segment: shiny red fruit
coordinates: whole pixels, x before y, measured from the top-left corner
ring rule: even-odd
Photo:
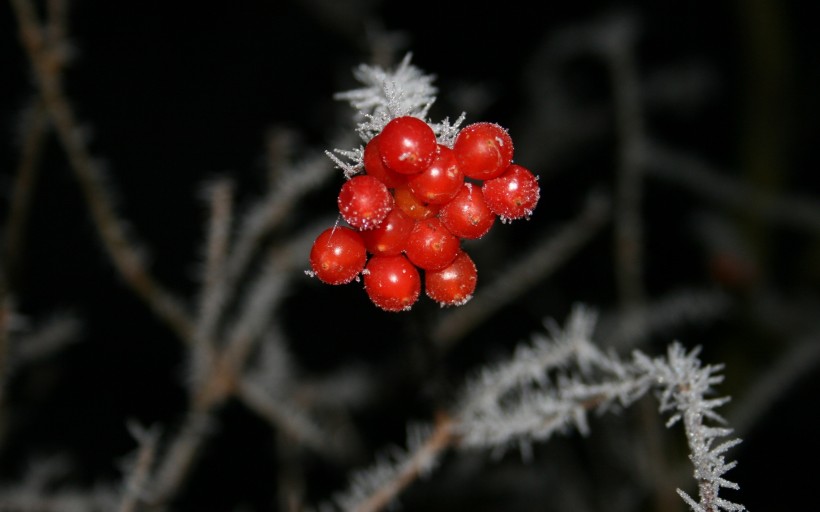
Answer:
[[[439,303],[442,307],[463,305],[471,299],[477,284],[477,269],[473,261],[466,252],[460,251],[452,263],[440,270],[425,272],[425,291],[428,297]]]
[[[403,255],[388,256],[376,255],[371,257],[366,266],[364,274],[364,288],[371,301],[377,306],[385,311],[396,312],[410,310],[412,306],[418,299],[421,289],[421,278],[418,269]]]
[[[406,183],[408,176],[397,172],[385,166],[380,153],[379,144],[379,137],[378,135],[370,140],[365,146],[363,154],[363,164],[365,169],[365,173],[375,177],[382,181],[388,188],[394,188]]]
[[[344,220],[354,228],[361,230],[373,229],[381,223],[393,207],[394,200],[392,195],[384,183],[375,177],[366,174],[354,176],[343,184],[338,195],[338,204],[339,210]]]
[[[364,241],[358,232],[345,226],[336,226],[325,230],[317,236],[312,247],[309,258],[313,274],[317,278],[324,283],[335,285],[347,283],[355,279],[365,266],[367,254]]]
[[[497,216],[487,205],[481,188],[477,185],[468,182],[463,184],[458,194],[439,211],[439,217],[445,226],[455,235],[464,239],[477,239],[483,237],[491,228],[494,224]]]
[[[528,217],[532,214],[539,200],[540,194],[538,179],[531,171],[517,164],[511,164],[501,176],[484,182],[482,188],[487,206],[503,220],[513,220]]]
[[[399,208],[393,208],[381,224],[372,230],[362,231],[361,234],[367,249],[371,254],[378,255],[395,255],[399,254],[404,250],[407,239],[416,222]]]
[[[437,145],[436,137],[431,127],[424,121],[418,118],[410,116],[403,116],[394,119],[387,123],[378,136],[380,153],[384,164],[389,168],[401,174],[414,174],[422,171],[429,166],[435,156]]]
[[[426,270],[436,270],[444,267],[451,263],[460,249],[460,240],[447,229],[437,217],[432,217],[417,221],[406,242],[405,253],[408,259],[417,266]]]
[[[506,129],[495,123],[479,122],[464,127],[457,136],[453,145],[453,149],[461,170],[466,177],[478,180],[485,180],[494,178],[500,175],[512,161],[513,155],[513,142]]]
[[[423,202],[430,204],[445,204],[456,195],[464,182],[464,176],[458,166],[453,150],[443,145],[439,145],[435,157],[429,166],[421,172],[410,176],[407,182],[410,189],[416,197]]]

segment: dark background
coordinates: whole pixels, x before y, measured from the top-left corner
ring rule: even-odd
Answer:
[[[201,185],[216,176],[233,176],[239,205],[249,203],[266,180],[265,135],[273,128],[292,129],[294,157],[313,149],[331,149],[333,137],[346,126],[347,105],[332,98],[333,93],[357,87],[350,70],[371,57],[367,35],[378,28],[401,35],[396,57],[412,50],[414,64],[436,76],[441,94],[430,116],[454,118],[467,109],[468,121],[491,120],[507,127],[515,140],[525,140],[532,114],[529,78],[539,47],[554,32],[613,14],[630,14],[640,25],[636,56],[643,79],[655,71],[693,63],[709,71],[710,81],[702,100],[647,112],[647,130],[653,137],[729,171],[737,179],[774,192],[820,198],[817,164],[819,53],[809,3],[767,1],[565,2],[535,5],[524,2],[351,2],[289,1],[218,3],[112,2],[71,1],[69,30],[74,58],[63,81],[95,155],[103,159],[119,211],[150,251],[153,273],[183,297],[195,294],[205,214]],[[33,455],[66,453],[76,468],[69,483],[79,486],[118,478],[118,462],[135,447],[124,421],[174,426],[185,406],[183,351],[171,335],[125,287],[105,257],[61,148],[52,136],[44,152],[21,264],[9,278],[22,319],[68,310],[82,319],[82,340],[9,380],[8,426],[0,451],[0,488],[11,488]],[[818,234],[762,223],[753,245],[759,272],[752,283],[728,284],[710,271],[710,258],[688,229],[700,201],[668,184],[652,184],[646,191],[647,254],[646,285],[651,297],[683,285],[726,286],[739,305],[720,323],[673,332],[647,350],[658,352],[675,337],[690,346],[707,342],[704,362],[727,362],[727,393],[739,397],[788,345],[789,326],[762,333],[753,320],[752,297],[762,289],[784,303],[816,304],[820,272]],[[327,289],[307,279],[298,285],[280,313],[304,367],[319,374],[343,361],[360,359],[376,365],[401,351],[414,327],[437,313],[429,304],[401,317],[379,314],[356,289]],[[740,465],[728,475],[742,490],[727,496],[754,511],[799,509],[813,489],[811,462],[817,456],[816,376],[798,380],[732,452]],[[617,301],[611,267],[611,239],[604,235],[547,281],[504,309],[464,342],[448,363],[452,382],[468,369],[502,354],[540,327],[544,316],[562,320],[576,301],[607,309]],[[179,510],[226,510],[241,502],[251,510],[268,510],[276,469],[260,452],[271,449],[268,428],[236,407],[228,406],[218,435]],[[485,253],[487,280],[536,233],[574,217],[588,189],[613,186],[615,137],[608,131],[588,147],[553,160],[545,159],[536,140],[517,146],[517,159],[537,167],[544,185],[539,212],[529,223],[506,227],[505,250]],[[0,201],[4,213],[19,156],[21,116],[36,94],[10,8],[5,2],[0,9]],[[395,401],[362,415],[362,429],[372,431],[372,449],[401,441],[407,419],[429,415],[426,389],[397,388]],[[564,71],[578,101],[606,105],[612,95],[599,62],[581,59]],[[292,227],[332,211],[339,180],[309,196],[292,221]],[[344,485],[345,468],[317,468],[308,499],[316,503]],[[774,149],[777,167],[759,177],[753,164],[762,144]],[[461,92],[477,88],[490,94],[473,116]],[[411,495],[407,509],[433,510],[436,499]],[[547,502],[527,510],[553,510]],[[603,419],[592,430],[607,428]]]

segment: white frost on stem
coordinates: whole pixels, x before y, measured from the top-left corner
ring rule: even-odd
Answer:
[[[432,84],[436,76],[426,74],[410,63],[413,54],[408,53],[394,69],[390,70],[381,67],[362,64],[354,70],[354,76],[364,87],[335,94],[334,99],[347,101],[357,112],[357,132],[365,144],[380,132],[388,122],[397,117],[412,116],[423,120],[431,126],[439,143],[451,147],[458,132],[458,128],[465,119],[463,112],[453,123],[446,119],[437,123],[431,122],[427,117],[430,108],[437,98],[438,89]],[[327,156],[342,170],[347,178],[362,172],[363,146],[351,150],[337,149],[326,151]]]
[[[728,397],[709,399],[705,397],[713,392],[711,387],[723,381],[723,377],[717,373],[722,369],[722,365],[710,365],[702,367],[697,357],[699,350],[695,349],[688,353],[677,343],[669,347],[667,361],[657,360],[646,368],[654,374],[662,387],[660,412],[674,411],[667,425],[683,422],[694,470],[694,478],[698,482],[700,502],[695,501],[679,488],[678,493],[694,512],[740,511],[747,510],[743,506],[718,497],[720,488],[738,489],[738,485],[722,476],[735,466],[736,462],[726,462],[723,455],[726,451],[740,443],[740,439],[732,439],[714,446],[714,441],[732,434],[732,429],[706,425],[705,419],[722,425],[726,422],[714,409],[728,402]]]
[[[594,331],[595,315],[579,306],[572,313],[564,329],[549,328],[550,337],[536,337],[532,343],[520,345],[510,360],[485,370],[467,386],[458,404],[455,425],[461,447],[503,449],[517,442],[524,449],[530,442],[547,440],[555,434],[575,429],[584,434],[588,433],[587,412],[594,409],[603,412],[615,406],[626,407],[652,390],[658,391],[661,413],[673,413],[666,426],[683,423],[699,490],[699,503],[680,490],[677,491],[694,512],[743,511],[745,507],[718,497],[720,488],[739,489],[736,484],[724,478],[724,474],[734,467],[736,463],[724,461],[724,454],[741,441],[735,438],[715,445],[715,441],[731,434],[732,430],[724,427],[725,421],[715,410],[730,400],[726,398],[705,398],[713,392],[712,387],[722,381],[722,365],[701,366],[698,348],[688,352],[677,342],[670,344],[666,357],[652,359],[639,351],[634,351],[632,360],[623,360],[615,354],[601,352],[589,338]],[[707,421],[721,426],[706,425]]]

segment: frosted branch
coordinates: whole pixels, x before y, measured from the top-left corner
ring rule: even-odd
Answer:
[[[145,486],[148,480],[156,454],[159,433],[157,429],[148,429],[135,424],[130,424],[129,429],[139,445],[134,457],[126,463],[125,472],[125,481],[122,498],[117,511],[122,512],[137,512],[139,504],[145,493]]]
[[[366,143],[381,131],[390,120],[402,116],[413,116],[428,122],[435,134],[439,143],[451,147],[465,116],[463,113],[452,123],[448,119],[435,123],[427,119],[428,111],[437,98],[438,89],[432,84],[436,76],[426,74],[410,63],[412,54],[408,52],[399,65],[392,69],[362,64],[354,70],[354,76],[364,87],[335,94],[334,99],[347,101],[356,111],[357,126],[356,130],[362,141]],[[327,156],[341,169],[348,178],[363,171],[363,146],[352,149],[336,149],[326,152]]]
[[[157,281],[148,270],[140,247],[129,234],[125,223],[119,216],[104,178],[101,166],[91,153],[83,137],[74,111],[64,91],[61,81],[61,66],[53,66],[54,60],[61,61],[61,49],[66,44],[64,40],[50,41],[43,38],[44,30],[38,19],[33,4],[24,0],[16,0],[12,2],[20,28],[20,38],[30,60],[43,102],[79,184],[98,234],[114,266],[124,280],[175,332],[183,340],[190,342],[193,330],[192,320],[181,301]]]
[[[725,207],[731,207],[751,212],[767,220],[814,233],[820,232],[820,210],[816,198],[804,197],[794,195],[786,197],[774,195],[770,192],[756,188],[733,178],[724,170],[716,168],[712,165],[696,157],[665,147],[658,143],[654,143],[647,146],[645,153],[647,173],[688,189],[702,197]]]
[[[397,449],[383,455],[377,463],[366,469],[359,471],[352,476],[349,489],[335,497],[334,501],[340,510],[348,512],[375,512],[381,510],[394,500],[397,495],[415,480],[428,474],[433,470],[444,450],[449,447],[453,439],[450,420],[442,417],[434,429],[417,426],[408,428],[407,450]],[[333,510],[333,505],[327,504],[320,508],[323,512]]]
[[[706,398],[722,380],[720,365],[701,366],[697,349],[688,352],[677,342],[671,344],[665,357],[651,358],[636,349],[630,361],[599,350],[591,339],[597,315],[581,305],[574,308],[563,329],[546,321],[547,335],[536,335],[530,343],[521,344],[508,360],[485,368],[466,384],[457,398],[447,421],[448,434],[438,438],[433,434],[415,450],[411,446],[357,474],[349,490],[337,500],[344,510],[368,511],[381,509],[419,474],[417,461],[429,458],[432,445],[435,455],[447,448],[504,450],[517,443],[525,451],[531,442],[543,442],[558,434],[575,430],[584,435],[589,432],[588,411],[606,412],[611,409],[627,407],[651,391],[657,391],[662,414],[671,413],[667,427],[683,422],[700,493],[699,503],[680,490],[681,497],[695,512],[744,511],[743,506],[718,497],[720,488],[738,488],[724,476],[736,463],[724,461],[724,454],[740,441],[733,439],[715,445],[715,441],[732,433],[715,409],[725,404],[729,398]],[[709,426],[708,421],[722,426]]]

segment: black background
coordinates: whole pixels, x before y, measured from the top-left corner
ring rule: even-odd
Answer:
[[[436,76],[441,95],[430,116],[455,118],[464,109],[453,91],[478,83],[493,94],[479,116],[508,127],[514,139],[527,132],[527,73],[537,49],[551,33],[612,14],[630,13],[640,24],[635,53],[643,76],[680,63],[703,62],[716,80],[706,100],[695,107],[650,114],[646,129],[660,140],[694,154],[745,179],[755,109],[774,112],[769,135],[781,152],[773,190],[820,198],[817,174],[819,55],[808,3],[688,1],[545,3],[505,2],[356,2],[335,14],[318,0],[220,3],[112,2],[71,1],[69,30],[75,58],[64,76],[65,88],[88,136],[90,150],[103,161],[122,216],[149,249],[154,275],[185,297],[195,294],[206,210],[201,199],[202,184],[218,175],[234,178],[240,206],[253,200],[265,179],[265,137],[275,127],[294,131],[293,155],[331,147],[333,137],[345,128],[346,104],[333,100],[332,93],[357,87],[350,70],[370,58],[367,34],[376,27],[402,34],[398,55],[412,50],[414,64]],[[8,407],[13,412],[0,455],[4,488],[14,484],[30,456],[64,452],[75,462],[74,485],[117,478],[117,462],[135,447],[124,425],[131,417],[145,424],[174,425],[185,406],[183,352],[172,336],[124,286],[104,255],[60,145],[52,138],[47,144],[36,188],[22,264],[11,277],[18,310],[25,320],[67,309],[83,320],[82,340],[10,381]],[[397,345],[436,311],[427,305],[401,318],[375,312],[359,289],[326,289],[307,279],[299,284],[280,313],[307,370],[319,373],[344,361],[361,359],[376,364],[401,349],[384,343],[385,332]],[[753,511],[798,509],[811,493],[811,462],[817,456],[816,377],[798,381],[733,452],[740,464],[727,476],[741,485],[741,492],[730,495]],[[562,319],[575,301],[606,308],[616,301],[609,240],[605,236],[558,274],[506,309],[464,343],[451,362],[454,381],[459,371],[500,354],[538,328],[543,317]],[[230,405],[216,441],[179,510],[222,510],[242,500],[253,510],[271,510],[268,494],[277,469],[258,453],[271,448],[267,428]],[[709,284],[708,258],[685,233],[696,200],[661,183],[647,190],[647,288],[653,296],[683,284]],[[538,214],[525,225],[508,226],[506,253],[487,252],[485,261],[501,264],[527,246],[528,236],[574,217],[589,186],[610,186],[614,169],[611,139],[540,171],[545,186]],[[5,213],[19,151],[21,116],[34,97],[33,83],[8,4],[0,8],[0,199]],[[757,333],[740,314],[707,331],[671,332],[689,346],[715,339],[704,354],[729,363],[727,388],[738,397],[767,366],[760,361],[779,353],[789,330]],[[763,282],[779,297],[816,297],[820,276],[816,234],[769,226]],[[396,397],[411,399],[364,415],[361,423],[372,430],[373,449],[399,440],[407,418],[426,415],[425,391],[401,389]],[[593,60],[567,70],[567,80],[582,101],[606,103],[609,93],[604,74]],[[310,196],[292,221],[292,227],[322,214],[332,214],[338,181]],[[312,484],[310,500],[320,500],[344,484],[338,473],[326,467]],[[519,159],[539,161],[537,146],[517,147]],[[784,76],[761,80],[761,70],[781,69]],[[768,5],[782,16],[777,20],[760,14]],[[759,41],[783,41],[784,47],[754,45]],[[779,29],[770,39],[753,36]],[[553,510],[546,503],[526,510]],[[342,340],[329,337],[342,328]]]

